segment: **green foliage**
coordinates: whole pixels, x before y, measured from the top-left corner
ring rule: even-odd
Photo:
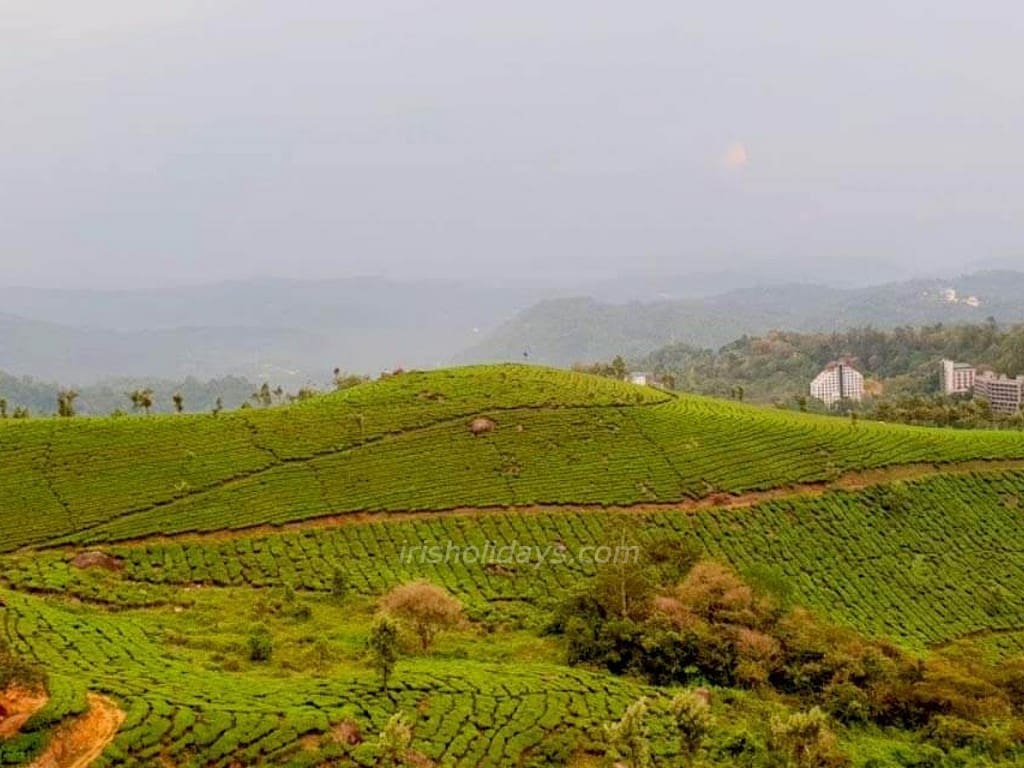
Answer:
[[[646,698],[640,698],[629,706],[619,721],[605,725],[605,736],[608,746],[608,755],[613,759],[620,760],[632,768],[649,768],[653,765],[652,761],[648,727],[646,721],[648,714],[648,703]]]
[[[686,691],[673,697],[668,706],[678,733],[680,744],[680,751],[689,765],[691,765],[711,731],[714,722],[707,696],[709,695],[707,691],[700,693],[692,691]]]
[[[0,693],[10,686],[15,685],[32,689],[46,686],[48,678],[44,669],[26,660],[14,652],[6,640],[0,636]],[[0,611],[4,605],[0,603]]]
[[[257,627],[250,635],[248,639],[248,657],[250,661],[257,662],[266,662],[270,660],[273,652],[273,639],[269,632],[263,627]]]
[[[847,765],[849,761],[838,749],[837,740],[829,725],[827,717],[820,709],[814,708],[807,712],[797,712],[785,718],[774,717],[770,726],[771,739],[768,745],[777,753],[784,756],[793,768],[836,768]]]
[[[380,760],[380,765],[390,768],[397,768],[406,764],[412,741],[412,727],[402,713],[398,712],[389,718],[378,738],[378,752]]]
[[[910,463],[963,461],[978,458],[1024,458],[1024,444],[1014,434],[993,432],[940,432],[864,423],[853,429],[840,420],[768,410],[694,397],[671,398],[654,390],[583,375],[512,366],[402,375],[291,406],[221,415],[154,418],[143,425],[134,419],[75,420],[56,426],[44,422],[0,423],[0,451],[15,458],[0,470],[0,549],[61,539],[87,543],[165,533],[218,530],[374,510],[422,510],[538,504],[626,504],[670,501],[834,479],[844,472]],[[498,429],[483,439],[475,439],[466,428],[466,418],[487,410],[497,417]]]
[[[1024,700],[1024,674],[1011,662],[998,671],[939,654],[911,664],[907,652],[972,634],[1010,656],[1022,643],[1024,557],[1012,543],[1024,537],[1024,475],[1018,467],[978,461],[1024,457],[1019,436],[984,432],[957,434],[816,417],[641,390],[607,379],[513,365],[399,375],[282,407],[211,415],[0,423],[0,536],[6,635],[18,657],[35,659],[50,672],[51,706],[22,736],[34,750],[61,719],[84,708],[85,690],[116,698],[128,717],[97,765],[373,765],[384,752],[377,739],[347,741],[339,727],[350,722],[363,734],[381,733],[397,709],[417,735],[413,758],[447,766],[564,765],[601,753],[604,722],[641,735],[655,765],[684,765],[694,743],[702,765],[763,767],[795,760],[789,706],[821,707],[840,746],[865,765],[911,765],[924,760],[1014,762],[1021,756],[1013,725]],[[395,585],[422,579],[434,582],[461,602],[473,624],[444,633],[428,653],[406,656],[396,677],[398,630],[371,623],[374,602]],[[701,713],[671,702],[677,692],[559,662],[566,648],[558,638],[533,636],[553,606],[562,604],[559,627],[588,661],[660,682],[722,681],[737,688],[715,688],[715,725],[700,743]],[[543,563],[447,563],[403,557],[410,543],[517,544],[546,554]],[[514,508],[441,515],[352,515],[341,524],[228,533],[226,529],[358,512],[432,510],[475,505]],[[642,549],[640,568],[615,571],[580,556],[580,550],[620,541],[623,532]],[[664,589],[701,571],[694,561],[709,555],[745,575],[754,590],[705,578],[683,596]],[[80,570],[70,563],[77,550],[49,545],[99,541],[124,567],[117,571]],[[795,493],[780,486],[841,478],[846,471],[886,470],[849,479],[851,489]],[[244,659],[255,621],[265,626],[272,653],[258,664]],[[905,648],[869,639],[790,609],[800,604],[870,635],[891,637]],[[497,430],[474,439],[465,425],[479,414],[495,420]],[[618,720],[640,696],[648,710],[637,728]],[[729,494],[771,489],[751,508]],[[629,761],[643,751],[634,737],[620,754]],[[148,537],[150,533],[216,532],[216,536]],[[557,504],[556,510],[516,510],[534,504]],[[904,473],[899,464],[940,463]],[[623,512],[604,505],[648,504]],[[786,727],[770,734],[772,715]]]
[[[380,678],[382,691],[387,692],[390,679],[398,660],[399,648],[399,633],[397,624],[385,615],[375,621],[371,630],[367,645],[371,664]]]

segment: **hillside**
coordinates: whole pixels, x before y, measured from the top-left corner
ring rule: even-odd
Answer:
[[[519,360],[526,351],[534,362],[566,366],[575,362],[603,360],[619,355],[636,358],[672,344],[717,348],[746,334],[760,335],[772,330],[831,332],[869,325],[885,329],[911,325],[979,323],[992,316],[1001,323],[1024,322],[1024,272],[983,272],[947,280],[919,280],[852,289],[796,284],[742,289],[712,297],[666,301],[615,303],[587,298],[569,298],[543,301],[519,313],[461,356],[463,360]],[[947,301],[942,291],[952,287],[957,291],[956,301]],[[965,302],[972,295],[980,301],[978,307]]]
[[[608,573],[579,553],[628,534],[650,555],[650,578],[675,579],[703,557],[732,568],[786,606],[804,606],[835,625],[826,636],[863,649],[876,642],[885,665],[921,653],[918,683],[939,686],[977,674],[982,659],[1005,661],[1024,651],[1024,555],[1015,543],[1024,537],[1024,437],[1015,432],[934,430],[786,412],[691,395],[676,396],[611,380],[533,366],[505,365],[405,373],[293,405],[220,414],[0,422],[0,607],[6,643],[49,673],[49,701],[11,741],[0,741],[0,765],[19,765],[45,748],[51,734],[112,706],[125,720],[97,744],[100,766],[382,765],[377,735],[394,712],[411,718],[416,764],[483,766],[601,765],[604,728],[642,694],[651,702],[650,740],[658,765],[683,764],[667,701],[683,684],[711,686],[716,724],[701,765],[771,765],[765,724],[815,703],[833,713],[839,745],[858,767],[898,768],[933,758],[1011,766],[1024,755],[1015,741],[998,753],[986,745],[1016,723],[993,683],[969,683],[989,698],[962,726],[976,729],[972,747],[934,734],[935,721],[901,714],[895,723],[845,717],[825,684],[808,692],[717,677],[700,656],[655,680],[633,670],[625,676],[596,663],[566,665],[566,640],[550,633],[553,612],[570,597],[591,593]],[[386,692],[366,659],[366,645],[380,595],[415,578],[441,584],[463,603],[467,622],[446,632],[430,650],[405,649]],[[491,562],[411,558],[409,546],[483,547],[524,547],[534,560]],[[951,667],[965,653],[977,657],[970,673]],[[806,673],[818,675],[834,660],[815,657]],[[490,419],[494,428],[472,435],[471,421]],[[273,653],[254,655],[260,637]]]
[[[484,366],[433,373],[408,373],[284,408],[206,415],[10,422],[0,425],[0,541],[4,550],[60,538],[82,542],[290,522],[343,513],[558,504],[626,504],[676,501],[833,479],[843,473],[900,464],[950,462],[978,459],[1024,459],[1024,440],[1019,433],[957,432],[915,429],[764,410],[692,396],[672,397],[659,391],[590,376],[519,366]],[[494,419],[498,428],[483,440],[472,436],[465,423],[479,414]]]

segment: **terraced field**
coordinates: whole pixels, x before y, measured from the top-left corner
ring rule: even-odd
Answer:
[[[19,765],[42,750],[55,725],[85,712],[87,692],[107,694],[127,712],[125,721],[98,766],[377,765],[372,742],[393,712],[413,718],[416,753],[438,765],[553,765],[600,753],[603,727],[643,693],[653,701],[652,741],[658,765],[680,764],[665,705],[671,692],[565,664],[557,641],[540,635],[554,605],[594,576],[597,565],[579,556],[625,520],[649,550],[694,551],[732,565],[781,596],[837,622],[924,654],[960,642],[1001,659],[1024,649],[1024,436],[1017,432],[954,432],[845,421],[663,393],[582,375],[521,366],[495,366],[401,375],[293,406],[208,416],[0,422],[0,612],[7,642],[50,670],[50,704],[12,741],[0,744],[0,765]],[[364,655],[377,598],[393,586],[419,577],[444,586],[465,604],[471,624],[444,640],[435,653],[403,656],[389,693],[382,690]],[[545,554],[544,563],[427,562],[408,549],[432,544],[499,548],[511,544]],[[724,690],[716,707],[723,744],[785,705]],[[845,745],[864,744],[857,765],[910,765],[919,748],[901,734],[843,732]],[[274,637],[274,662],[260,665],[246,657],[246,642],[256,627]],[[98,546],[118,564],[114,570],[76,568],[75,555]],[[496,430],[474,437],[467,423],[476,416],[494,419]],[[342,602],[333,594],[339,574],[351,593]]]
[[[495,366],[428,374],[406,374],[291,407],[213,416],[132,418],[0,423],[0,546],[4,550],[56,541],[87,543],[166,533],[231,529],[371,510],[397,511],[552,504],[626,504],[655,501],[667,502],[832,479],[846,471],[920,462],[940,463],[982,459],[1024,459],[1024,441],[1017,432],[955,432],[863,423],[760,409],[695,397],[679,397],[598,378],[527,367]],[[466,427],[467,418],[493,416],[498,428],[484,439],[476,439]]]

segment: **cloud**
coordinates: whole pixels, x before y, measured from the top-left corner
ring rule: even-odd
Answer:
[[[745,145],[741,142],[733,142],[726,150],[721,159],[721,164],[724,169],[729,170],[735,170],[745,167],[749,161],[749,154]]]

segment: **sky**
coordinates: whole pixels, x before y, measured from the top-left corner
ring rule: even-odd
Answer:
[[[519,0],[515,3],[409,0],[177,0],[173,2],[0,0],[0,284],[70,287],[156,286],[259,276],[314,278],[375,274],[404,278],[477,276],[595,278],[624,273],[748,272],[787,278],[860,282],[1024,265],[1024,4],[1009,1],[917,0],[848,3]]]

